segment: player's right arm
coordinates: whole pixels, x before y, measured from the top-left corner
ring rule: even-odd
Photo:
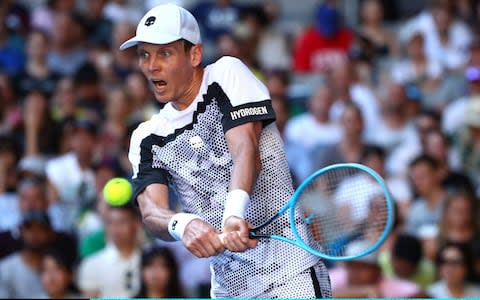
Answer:
[[[214,227],[198,218],[180,218],[181,214],[178,214],[168,208],[168,191],[167,172],[157,165],[154,165],[155,154],[154,148],[156,144],[156,137],[149,134],[151,131],[150,122],[144,122],[132,133],[129,155],[129,159],[132,165],[133,173],[133,184],[134,190],[133,201],[137,202],[141,212],[142,218],[146,228],[155,236],[161,239],[169,241],[176,240],[181,240],[187,249],[195,255],[199,257],[207,257],[216,255],[224,251],[224,247],[220,240]],[[177,224],[176,230],[172,236],[172,225],[176,219],[183,224]]]
[[[137,200],[145,226],[152,234],[164,240],[175,240],[170,234],[168,228],[171,219],[175,216],[175,212],[168,209],[168,187],[163,184],[151,184],[142,192],[137,196]],[[218,231],[211,225],[198,218],[189,221],[183,233],[182,242],[188,250],[198,257],[208,257],[216,255],[224,251],[224,247],[218,237]]]

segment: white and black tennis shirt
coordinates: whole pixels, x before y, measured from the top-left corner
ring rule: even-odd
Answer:
[[[180,196],[180,202],[186,212],[197,214],[218,229],[222,229],[221,223],[232,170],[233,162],[226,143],[225,132],[234,127],[248,122],[259,121],[264,122],[259,144],[262,168],[254,186],[251,196],[251,201],[246,213],[246,220],[254,226],[260,225],[276,213],[286,203],[293,193],[291,177],[284,153],[282,141],[274,122],[275,117],[267,89],[249,70],[240,60],[232,57],[224,57],[205,68],[203,80],[199,93],[190,106],[181,111],[177,110],[169,103],[148,121],[141,124],[132,134],[129,157],[133,167],[134,198],[150,184],[155,183],[166,184],[170,183],[175,186]],[[256,248],[242,253],[225,252],[212,258],[212,296],[221,297],[254,297],[274,288],[318,262],[317,258],[298,248],[279,241],[262,239]],[[280,234],[291,238],[292,234],[287,223],[288,217],[283,217],[264,229],[270,233]]]

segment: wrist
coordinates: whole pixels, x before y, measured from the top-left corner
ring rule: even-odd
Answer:
[[[201,219],[200,216],[194,214],[186,213],[178,213],[174,215],[173,215],[170,220],[168,224],[168,231],[169,233],[175,240],[180,241],[183,239],[184,232],[186,227],[192,220],[197,219]]]
[[[234,216],[244,219],[246,211],[250,202],[250,198],[249,194],[245,191],[240,189],[236,189],[228,192],[224,207],[224,212],[222,222],[222,227],[225,223],[225,222],[229,217]]]

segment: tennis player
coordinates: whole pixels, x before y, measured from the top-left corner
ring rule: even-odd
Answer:
[[[231,297],[298,298],[331,297],[330,281],[327,270],[320,259],[299,248],[280,241],[248,239],[249,227],[260,225],[276,213],[293,194],[292,181],[285,157],[281,138],[274,122],[275,116],[267,89],[239,59],[224,56],[214,63],[205,67],[201,66],[202,48],[198,24],[189,11],[171,4],[156,6],[146,13],[140,21],[135,36],[121,45],[120,50],[136,46],[139,66],[151,85],[157,100],[166,104],[158,113],[138,127],[132,135],[129,156],[133,169],[134,198],[139,205],[145,226],[156,236],[165,240],[181,240],[187,249],[199,257],[211,257],[212,281],[211,297]],[[179,193],[184,212],[176,213],[168,208],[168,185],[174,186]],[[266,228],[267,232],[292,237],[286,216]],[[220,232],[227,233],[223,244],[218,237]]]

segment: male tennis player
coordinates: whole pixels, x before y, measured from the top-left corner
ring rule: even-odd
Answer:
[[[212,281],[211,297],[225,297],[306,298],[331,296],[328,273],[322,261],[305,251],[286,243],[268,239],[256,240],[247,238],[249,227],[261,224],[279,211],[293,193],[292,183],[279,134],[274,122],[275,117],[266,87],[259,81],[240,60],[232,57],[224,57],[205,68],[201,66],[202,50],[199,28],[195,19],[186,9],[168,4],[155,7],[145,14],[138,24],[136,36],[122,44],[120,50],[136,45],[140,68],[150,82],[157,100],[167,104],[150,120],[142,123],[132,135],[129,157],[133,167],[134,198],[138,203],[146,227],[156,236],[165,240],[180,240],[197,257],[211,257]],[[168,209],[168,187],[170,183],[177,189],[185,212],[176,213]],[[293,237],[285,216],[267,227],[268,232]],[[223,244],[218,237],[220,232],[227,233]]]

